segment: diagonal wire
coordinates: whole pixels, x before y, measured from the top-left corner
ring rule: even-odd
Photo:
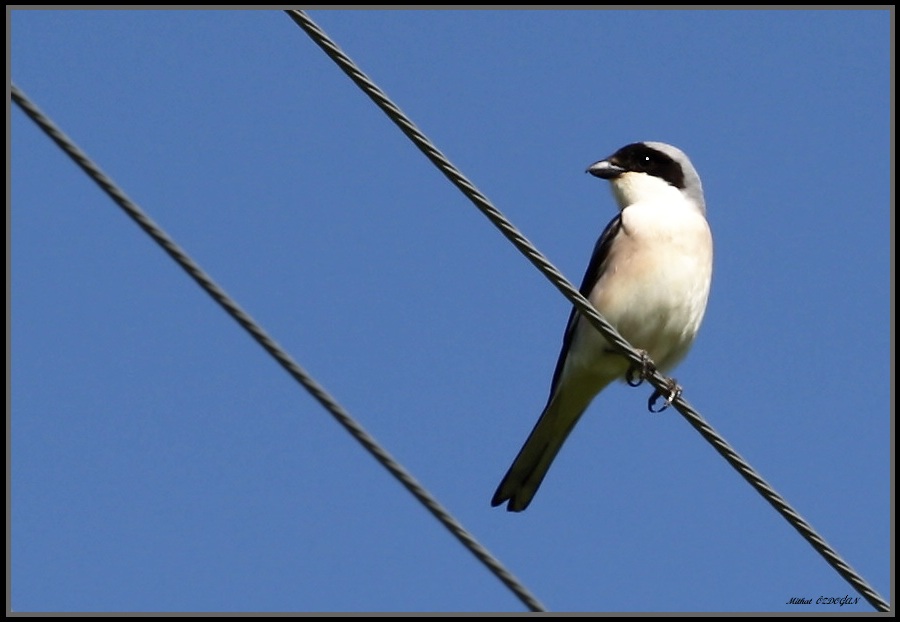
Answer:
[[[346,73],[428,158],[501,232],[522,253],[559,289],[586,318],[619,352],[633,363],[640,364],[643,358],[593,307],[587,300],[525,237],[437,148],[387,96],[324,32],[303,10],[286,10],[287,15]],[[679,395],[671,403],[703,437],[764,497],[813,547],[819,554],[875,608],[880,611],[890,611],[890,605],[845,561],[837,553],[728,443],[688,402]],[[668,395],[669,385],[664,376],[655,371],[646,379],[664,395]]]
[[[545,611],[544,605],[483,546],[410,474],[320,385],[301,367],[219,286],[147,214],[127,197],[71,139],[67,136],[13,83],[11,87],[11,97],[35,123],[156,242],[234,319],[298,382],[361,444],[461,542],[476,558],[484,564],[532,611]]]

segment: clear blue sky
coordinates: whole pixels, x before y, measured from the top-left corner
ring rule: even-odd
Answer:
[[[531,507],[520,515],[489,507],[491,495],[544,405],[570,305],[413,146],[285,14],[273,11],[12,11],[10,76],[550,609],[557,611],[871,611],[870,605],[787,605],[792,598],[859,596],[674,410],[655,416],[645,410],[650,389],[614,385],[596,400],[569,439]],[[596,238],[615,210],[606,182],[584,174],[586,166],[634,140],[664,140],[687,151],[703,179],[716,248],[714,279],[706,320],[690,357],[675,371],[689,401],[886,599],[891,600],[891,278],[890,11],[321,11],[311,15],[449,157],[572,281],[579,282]],[[15,107],[11,110],[11,603],[14,611],[523,611],[521,603],[448,533]]]

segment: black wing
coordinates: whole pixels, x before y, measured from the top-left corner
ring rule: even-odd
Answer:
[[[621,213],[619,213],[606,227],[596,242],[593,253],[581,284],[579,292],[587,298],[604,270],[609,251],[613,240],[621,228]],[[556,391],[569,350],[574,333],[575,325],[579,315],[577,309],[573,306],[569,316],[563,339],[562,347],[552,379],[548,404]]]

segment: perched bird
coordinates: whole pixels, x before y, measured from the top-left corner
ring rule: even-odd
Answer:
[[[597,242],[579,290],[631,345],[645,352],[662,373],[670,369],[684,357],[691,346],[703,318],[711,282],[713,247],[700,178],[687,156],[674,146],[658,142],[638,142],[623,147],[609,157],[591,165],[586,171],[609,182],[620,211],[606,227]],[[507,503],[507,511],[522,511],[529,505],[563,443],[595,396],[613,381],[624,377],[630,365],[627,359],[615,352],[597,330],[573,308],[565,331],[560,355],[553,376],[548,400],[540,418],[494,494],[491,506]]]

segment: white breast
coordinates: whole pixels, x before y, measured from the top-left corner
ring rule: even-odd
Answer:
[[[698,330],[705,311],[711,281],[712,265],[712,240],[708,224],[702,213],[682,197],[676,189],[666,186],[670,191],[657,192],[652,198],[629,205],[622,213],[622,226],[610,251],[606,269],[588,297],[601,313],[634,347],[645,350],[662,371],[670,369],[686,354]],[[580,364],[600,364],[606,341],[585,322],[581,322],[582,343],[577,358]]]

